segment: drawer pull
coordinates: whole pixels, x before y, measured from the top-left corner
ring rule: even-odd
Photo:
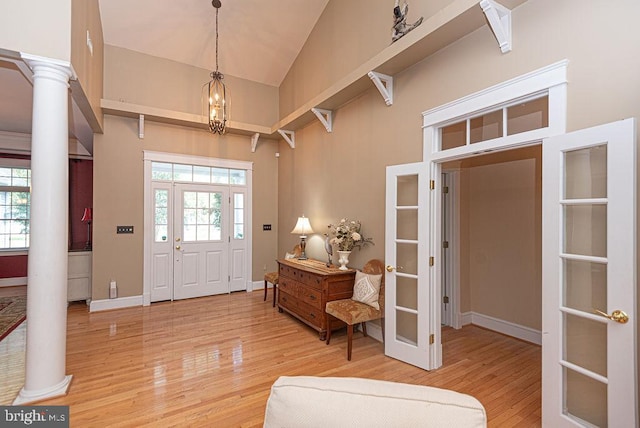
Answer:
[[[316,299],[315,295],[309,295],[310,300],[316,300]]]
[[[315,314],[314,313],[310,313],[310,317],[314,319],[316,318]]]
[[[287,302],[287,298],[285,297],[283,297],[281,298],[283,302]]]

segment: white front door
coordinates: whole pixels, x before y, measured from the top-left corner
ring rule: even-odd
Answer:
[[[385,259],[387,270],[385,281],[385,354],[389,356],[425,369],[432,369],[434,364],[433,351],[434,335],[439,333],[439,327],[430,308],[430,302],[434,297],[434,289],[430,286],[428,245],[429,239],[429,213],[428,166],[425,162],[387,167],[386,174],[386,194]]]
[[[543,426],[554,427],[578,426],[638,427],[638,409],[636,351],[636,187],[635,120],[629,119],[543,140],[543,325],[542,348],[542,412]]]
[[[174,218],[175,222],[174,231],[174,299],[181,299],[225,293],[229,293],[229,262],[228,257],[230,244],[229,229],[229,186],[223,186],[188,184],[175,184],[176,200]]]

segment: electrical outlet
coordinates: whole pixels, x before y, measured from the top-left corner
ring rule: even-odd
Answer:
[[[119,234],[133,234],[134,232],[134,226],[117,226],[116,229],[116,233]]]

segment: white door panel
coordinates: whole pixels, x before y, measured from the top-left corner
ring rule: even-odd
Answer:
[[[543,312],[542,367],[543,425],[557,427],[590,426],[628,427],[638,426],[638,406],[636,362],[637,325],[636,296],[636,125],[633,119],[621,121],[546,139],[543,143]],[[611,320],[602,315],[614,315],[617,310],[624,311],[630,320],[625,323]]]
[[[387,167],[386,186],[386,194],[385,261],[387,265],[387,271],[385,279],[385,327],[385,354],[425,369],[434,368],[431,353],[430,335],[435,333],[430,311],[429,260],[428,248],[429,236],[429,213],[428,166],[423,163]]]
[[[151,280],[150,301],[153,302],[173,299],[173,242],[171,238],[173,235],[172,229],[173,225],[171,221],[173,209],[172,187],[170,183],[153,183],[151,191],[152,199],[152,221],[153,229],[151,238]]]

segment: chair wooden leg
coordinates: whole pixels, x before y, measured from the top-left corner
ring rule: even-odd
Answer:
[[[279,284],[275,283],[273,285],[273,305],[271,306],[275,307],[276,305],[276,301],[277,285]]]
[[[383,342],[384,344],[385,336],[385,319],[383,318],[381,318],[380,323],[381,323],[382,335]]]
[[[265,279],[264,284],[264,297],[263,301],[266,301],[267,295],[267,282]]]
[[[331,320],[329,319],[330,315],[327,314],[327,326],[326,341],[326,345],[329,345],[331,337]]]
[[[362,322],[361,325],[362,325],[362,329],[364,337],[367,337],[367,335],[366,322]]]
[[[352,349],[353,328],[353,327],[352,323],[347,325],[348,343],[348,349],[347,351],[348,361],[351,361]]]

